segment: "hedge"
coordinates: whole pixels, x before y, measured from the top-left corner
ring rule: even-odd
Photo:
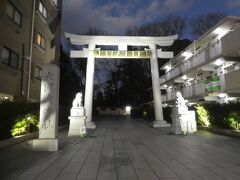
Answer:
[[[220,104],[216,103],[206,103],[198,104],[202,106],[203,106],[208,113],[209,117],[209,121],[212,127],[216,127],[223,128],[231,129],[230,122],[227,121],[228,118],[230,118],[231,114],[235,112],[236,114],[240,115],[240,104],[239,102],[237,103]],[[197,114],[197,120],[199,123],[200,118],[200,114]]]
[[[24,116],[24,115],[29,113],[39,115],[39,103],[28,103],[10,102],[3,102],[1,103],[0,104],[0,140],[8,138],[12,137],[11,136],[11,130],[14,124],[14,121],[20,116]]]
[[[202,106],[205,109],[208,114],[208,119],[210,123],[211,127],[215,127],[229,129],[239,129],[240,123],[240,102],[236,103],[223,104],[213,103],[202,103],[198,105]],[[147,105],[143,106],[132,108],[131,113],[131,117],[136,118],[141,118],[146,119],[152,121],[154,120],[154,110],[152,105]],[[163,110],[163,114],[164,118],[167,122],[171,123],[171,116],[172,108],[170,107],[164,107]],[[196,117],[198,125],[202,125],[200,114],[198,114],[196,107],[193,106],[188,108],[190,110],[195,110],[196,114]]]
[[[13,126],[16,119],[27,114],[31,114],[35,115],[39,117],[39,107],[40,107],[39,103],[35,103],[11,102],[3,102],[1,103],[0,104],[0,140],[6,139],[12,137],[11,132]],[[70,113],[70,107],[64,106],[59,106],[59,125],[64,125],[69,123],[68,117]]]

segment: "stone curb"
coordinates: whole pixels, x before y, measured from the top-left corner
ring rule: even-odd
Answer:
[[[203,130],[209,131],[214,133],[228,136],[235,137],[240,137],[240,132],[239,132],[232,130],[228,129],[214,128],[202,127],[198,127],[198,129]]]
[[[34,132],[36,133],[25,134],[27,135],[18,136],[14,138],[7,139],[2,141],[0,141],[0,149],[16,144],[32,139],[37,138],[39,134],[39,132]],[[59,130],[63,129],[69,125],[63,125],[65,126],[61,126],[58,128]]]

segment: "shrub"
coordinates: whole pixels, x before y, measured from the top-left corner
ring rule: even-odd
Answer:
[[[198,118],[197,119],[197,123],[201,125],[202,126],[207,127],[211,125],[210,122],[210,116],[208,110],[202,105],[197,104],[199,105],[195,106],[197,113]]]
[[[227,116],[229,117],[224,118],[224,120],[229,127],[231,129],[238,130],[239,132],[240,118],[240,114],[236,112],[232,112]]]
[[[11,131],[13,137],[14,136],[23,135],[32,132],[36,132],[38,129],[39,119],[37,115],[31,114],[26,114],[26,115],[18,117],[14,122],[14,124]]]
[[[11,130],[14,124],[14,122],[18,117],[23,116],[29,113],[38,115],[39,111],[39,103],[14,102],[1,102],[0,105],[0,140],[5,139],[12,137],[11,132]]]

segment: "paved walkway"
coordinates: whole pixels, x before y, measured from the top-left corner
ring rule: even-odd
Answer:
[[[133,120],[116,117],[108,117],[99,121],[98,127],[90,137],[84,139],[76,138],[66,138],[62,132],[62,138],[65,141],[63,150],[53,153],[35,152],[25,149],[26,157],[21,159],[22,169],[14,172],[9,170],[8,179],[37,179],[41,180],[56,179],[102,180],[155,180],[162,179],[166,180],[185,179],[193,180],[198,179],[225,179],[230,180],[235,179],[240,180],[240,139],[222,136],[203,131],[199,131],[196,135],[182,136],[169,135],[169,128],[163,128],[155,129],[151,128],[144,122],[140,120]],[[0,157],[1,165],[4,158]],[[18,159],[15,156],[17,164]],[[28,159],[32,157],[32,161]]]

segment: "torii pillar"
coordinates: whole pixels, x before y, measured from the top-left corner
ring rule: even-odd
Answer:
[[[95,48],[95,44],[89,44],[88,47],[88,51],[89,51],[87,59],[86,79],[85,85],[85,89],[84,106],[85,106],[87,119],[86,120],[86,127],[89,129],[95,129],[96,127],[95,123],[93,122],[92,121],[92,115],[93,99],[94,81],[94,75],[95,61],[94,52]]]
[[[155,115],[155,120],[153,123],[153,127],[171,127],[171,124],[167,123],[163,118],[163,112],[162,107],[161,92],[160,88],[159,73],[158,62],[157,49],[155,44],[151,44],[153,45],[149,45],[149,47],[152,53],[150,60],[151,71],[152,79],[153,98],[153,102]]]

